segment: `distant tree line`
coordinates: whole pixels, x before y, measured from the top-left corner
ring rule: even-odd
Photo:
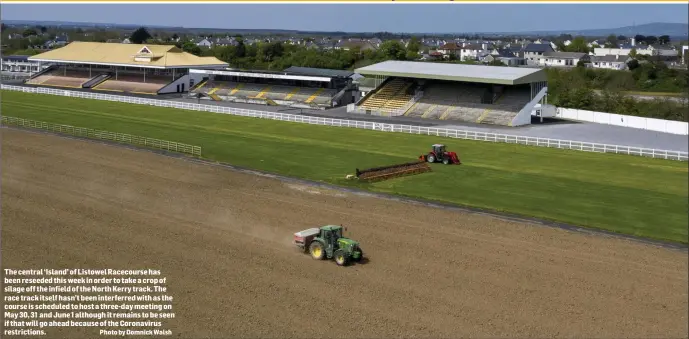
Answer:
[[[562,107],[672,120],[689,121],[689,112],[687,91],[689,80],[689,73],[685,70],[670,69],[663,63],[640,63],[633,71],[621,71],[576,67],[572,69],[566,69],[548,68],[549,103]],[[660,92],[681,94],[683,101],[679,102],[670,99],[642,100],[635,99],[624,92]]]

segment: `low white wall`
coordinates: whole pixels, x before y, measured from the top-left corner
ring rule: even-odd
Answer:
[[[676,121],[615,114],[566,108],[558,108],[556,117],[563,119],[582,121],[641,129],[649,130],[667,133],[683,135],[689,135],[689,123],[680,121]]]
[[[547,104],[539,104],[535,105],[533,110],[531,114],[533,116],[539,117],[539,115],[536,114],[538,109],[539,110],[540,110],[540,117],[546,118],[550,118],[558,116],[557,115],[557,107],[553,105]]]

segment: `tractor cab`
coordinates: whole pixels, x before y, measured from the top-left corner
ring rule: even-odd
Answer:
[[[358,261],[362,258],[362,253],[358,242],[348,238],[343,235],[343,230],[347,230],[343,226],[331,225],[321,226],[319,236],[315,238],[310,249],[312,256],[317,259],[321,259],[325,257],[330,258],[334,258],[339,265],[346,265],[350,259]]]
[[[320,238],[326,240],[326,244],[335,243],[337,242],[337,240],[343,237],[343,227],[339,226],[327,225],[329,226],[324,226],[320,228]]]
[[[418,156],[420,161],[426,161],[430,163],[442,162],[444,164],[462,164],[456,152],[451,152],[446,150],[446,146],[442,144],[432,144],[432,150],[427,154]]]
[[[444,154],[446,150],[446,146],[442,144],[435,144],[433,145],[432,146],[432,152],[436,154],[436,156]]]

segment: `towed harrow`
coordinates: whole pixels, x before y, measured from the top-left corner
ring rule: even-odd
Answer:
[[[387,166],[366,169],[362,170],[356,169],[356,176],[358,179],[370,182],[384,180],[409,175],[418,174],[431,171],[431,167],[425,162],[419,161],[405,163]]]

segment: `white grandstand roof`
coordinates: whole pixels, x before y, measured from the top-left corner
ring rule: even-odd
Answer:
[[[408,61],[386,61],[354,70],[361,75],[385,76],[455,81],[488,83],[510,85],[524,84],[542,81],[547,81],[547,75],[543,69],[476,65],[445,63],[419,62]]]

